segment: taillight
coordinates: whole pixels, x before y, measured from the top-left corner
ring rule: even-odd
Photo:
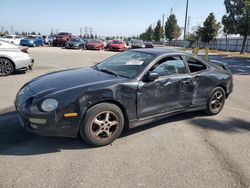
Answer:
[[[231,75],[230,79],[233,81],[233,75]]]
[[[28,53],[28,48],[22,48],[21,51],[25,53]]]

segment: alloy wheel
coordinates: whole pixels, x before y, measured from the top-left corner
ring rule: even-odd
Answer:
[[[0,75],[7,75],[11,74],[13,70],[13,66],[9,60],[1,58],[0,61]]]
[[[224,102],[224,100],[223,93],[220,91],[216,91],[213,95],[211,99],[210,106],[211,106],[211,110],[215,113],[219,112],[223,106]]]
[[[95,116],[91,124],[91,131],[90,129],[91,134],[95,139],[99,140],[103,140],[110,139],[115,133],[118,129],[119,123],[119,119],[117,115],[111,111],[104,111]]]

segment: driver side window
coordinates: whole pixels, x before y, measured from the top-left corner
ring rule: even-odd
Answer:
[[[180,56],[170,56],[172,57],[167,57],[161,60],[154,65],[150,70],[150,72],[154,72],[158,74],[160,76],[164,76],[180,74],[185,74],[187,73],[187,69],[184,62]]]

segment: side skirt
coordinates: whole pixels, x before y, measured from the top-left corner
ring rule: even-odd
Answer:
[[[145,124],[146,124],[161,120],[174,115],[180,114],[186,112],[199,111],[204,110],[206,109],[206,105],[202,104],[204,105],[195,106],[183,109],[180,109],[164,113],[155,115],[153,116],[149,116],[132,120],[129,121],[129,129],[141,126]]]

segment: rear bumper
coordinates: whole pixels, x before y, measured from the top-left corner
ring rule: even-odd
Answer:
[[[34,59],[32,59],[29,55],[28,57],[15,59],[13,61],[15,62],[15,66],[16,70],[25,70],[32,69],[34,63]]]

